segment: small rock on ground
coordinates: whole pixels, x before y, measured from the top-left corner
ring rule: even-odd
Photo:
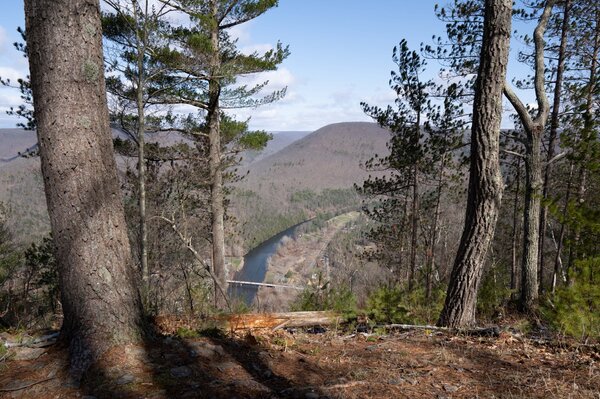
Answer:
[[[180,366],[171,369],[170,372],[171,375],[176,378],[185,378],[191,376],[192,372],[191,368],[187,366]]]
[[[34,348],[22,347],[20,348],[15,348],[15,353],[14,360],[32,360],[36,359],[46,352],[46,348]]]
[[[134,382],[135,378],[133,375],[129,374],[126,374],[122,376],[114,383],[117,385],[124,385],[129,384]]]

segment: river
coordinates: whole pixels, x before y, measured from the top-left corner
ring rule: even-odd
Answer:
[[[245,255],[243,268],[234,274],[234,280],[239,281],[257,282],[259,283],[264,282],[267,270],[268,260],[276,251],[278,246],[285,237],[290,237],[294,238],[299,227],[311,221],[305,221],[289,228],[279,233],[260,244]],[[230,284],[229,286],[228,293],[231,298],[237,298],[242,299],[247,305],[252,305],[258,290],[257,286]]]

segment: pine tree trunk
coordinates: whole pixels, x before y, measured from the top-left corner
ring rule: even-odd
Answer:
[[[587,190],[587,181],[589,170],[589,162],[594,161],[590,158],[589,147],[591,142],[594,138],[594,126],[596,122],[594,112],[594,103],[597,86],[596,82],[598,78],[597,74],[600,49],[600,11],[596,11],[596,26],[594,40],[592,50],[590,56],[589,77],[586,89],[586,96],[585,109],[583,115],[584,120],[582,134],[582,140],[586,141],[585,150],[579,172],[579,182],[577,190],[577,206],[582,206],[585,202],[585,194]],[[573,242],[570,249],[569,261],[567,267],[567,276],[569,285],[574,283],[574,275],[573,270],[574,262],[578,256],[579,245],[581,238],[581,227],[576,225],[575,229]]]
[[[142,322],[142,309],[131,255],[110,131],[103,70],[102,35],[98,0],[25,0],[27,40],[37,129],[48,210],[56,248],[64,318],[61,335],[69,344],[72,374],[77,378],[111,345],[136,341],[140,338]]]
[[[515,292],[516,292],[518,285],[517,279],[518,271],[518,235],[518,216],[519,212],[518,211],[520,187],[521,171],[521,158],[517,158],[517,163],[516,186],[513,207],[513,215],[512,238],[512,251],[511,274],[510,288],[513,293],[513,297],[516,298]]]
[[[555,257],[553,277],[552,280],[552,291],[553,295],[555,292],[559,274],[565,274],[562,265],[562,251],[564,243],[566,232],[566,223],[563,221],[561,224]],[[574,169],[574,166],[571,162],[567,183],[567,187],[566,191],[565,200],[562,213],[565,215],[567,213],[571,195],[572,187],[572,181]]]
[[[503,183],[499,161],[499,138],[502,109],[502,92],[504,87],[508,60],[511,28],[512,0],[485,0],[485,10],[483,39],[474,102],[471,142],[470,173],[465,224],[451,276],[444,307],[440,316],[439,325],[455,328],[474,324],[477,294],[488,249],[494,235],[503,189]]]
[[[398,259],[397,270],[395,276],[396,282],[399,283],[402,281],[405,281],[405,277],[403,267],[404,263],[405,243],[405,233],[407,221],[408,203],[408,196],[404,196],[403,212],[402,217],[400,225],[398,229],[399,235],[399,253]]]
[[[147,243],[146,193],[146,170],[145,147],[145,106],[144,93],[146,82],[145,77],[146,73],[144,64],[145,50],[146,52],[144,39],[148,36],[146,31],[143,39],[138,28],[136,29],[137,73],[136,101],[138,118],[137,130],[138,152],[138,179],[139,199],[138,199],[140,231],[140,239],[139,244],[142,281],[142,291],[145,304],[148,306],[149,302],[149,277]],[[134,16],[138,21],[141,17],[138,13],[138,2],[134,0],[133,5]],[[144,28],[146,28],[147,8],[144,17]]]
[[[569,248],[569,255],[566,269],[567,283],[570,287],[574,284],[574,263],[578,255],[578,248],[581,238],[581,229],[577,224],[574,228],[572,241]],[[577,206],[583,205],[585,201],[585,195],[587,183],[587,169],[585,165],[581,165],[579,169],[576,202]]]
[[[525,161],[526,179],[525,189],[523,247],[522,269],[520,307],[521,311],[530,311],[536,304],[538,297],[538,281],[539,227],[540,216],[542,176],[541,153],[541,139],[543,131],[543,126],[538,126],[529,133],[530,138],[527,140]]]
[[[444,178],[444,172],[446,165],[446,156],[445,152],[442,156],[442,161],[440,166],[437,184],[436,203],[434,213],[434,218],[432,224],[432,229],[430,237],[430,242],[429,255],[427,267],[426,296],[427,300],[430,298],[433,286],[433,275],[435,268],[436,259],[435,254],[436,244],[439,233],[439,225],[441,201]]]
[[[560,112],[561,100],[567,45],[567,38],[569,27],[569,13],[571,0],[565,0],[563,18],[561,29],[561,38],[558,56],[558,61],[554,91],[553,105],[551,116],[551,122],[547,156],[545,169],[544,171],[542,196],[545,201],[549,194],[550,180],[552,172],[552,160],[555,154],[556,141],[558,134]],[[538,276],[539,284],[539,291],[541,295],[544,288],[543,272],[545,261],[545,242],[547,227],[547,221],[548,207],[544,205],[541,210],[540,219],[539,258]],[[554,275],[553,277],[553,291],[555,286]]]
[[[545,2],[544,8],[534,32],[533,39],[535,48],[534,52],[535,66],[534,84],[538,109],[536,117],[532,118],[526,106],[512,90],[508,84],[504,87],[504,93],[515,109],[527,134],[525,145],[526,150],[525,159],[526,176],[525,185],[524,224],[521,292],[520,305],[521,310],[528,311],[536,304],[538,296],[538,273],[539,237],[541,194],[542,184],[541,145],[542,137],[549,114],[550,106],[546,94],[545,81],[544,34],[556,0],[549,0]]]
[[[411,238],[410,261],[408,285],[409,292],[413,290],[416,271],[416,260],[418,243],[419,201],[419,190],[418,167],[416,164],[414,168],[413,185],[413,191],[411,219]]]
[[[217,307],[225,307],[227,300],[223,297],[227,292],[227,273],[225,267],[224,222],[224,208],[223,175],[221,160],[220,106],[219,102],[221,87],[217,77],[220,67],[219,42],[219,34],[218,23],[213,28],[211,34],[211,73],[212,77],[209,82],[209,102],[208,119],[210,147],[209,152],[209,166],[211,178],[211,211],[212,217],[211,221],[212,235],[212,263],[213,271],[218,281],[215,285],[215,299]],[[212,17],[217,20],[217,2],[213,0],[211,4]]]

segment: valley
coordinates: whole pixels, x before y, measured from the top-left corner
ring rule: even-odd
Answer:
[[[242,242],[243,254],[252,254],[252,249],[296,224],[309,219],[319,219],[299,231],[312,230],[294,238],[285,238],[261,261],[266,263],[263,272],[236,272],[245,265],[240,252],[229,254],[230,278],[251,281],[307,286],[315,283],[313,275],[328,243],[349,221],[356,219],[361,200],[352,185],[361,183],[369,174],[360,166],[374,153],[385,154],[389,133],[372,123],[349,122],[326,126],[314,132],[273,132],[273,138],[264,150],[244,153],[239,173],[245,177],[232,186],[231,213],[236,222],[237,240]],[[38,157],[20,157],[18,153],[36,144],[35,133],[18,129],[0,129],[0,143],[2,162],[0,166],[0,201],[8,207],[9,225],[13,226],[17,240],[25,245],[48,235],[49,225]],[[265,288],[252,287],[253,296],[258,294],[258,301],[263,309],[286,310],[298,292],[284,294],[285,300],[280,301],[281,293]],[[147,141],[163,147],[187,141],[176,133],[149,134]],[[122,176],[135,167],[134,159],[116,154],[117,160]],[[114,129],[112,137],[127,141],[127,135]]]

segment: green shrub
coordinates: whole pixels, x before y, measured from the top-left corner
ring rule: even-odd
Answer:
[[[367,304],[367,313],[370,319],[378,324],[394,323],[409,324],[430,324],[435,322],[441,311],[444,300],[444,291],[440,289],[436,289],[432,291],[430,298],[426,297],[424,289],[415,289],[410,292],[402,286],[386,286],[381,287],[369,296]]]
[[[600,341],[600,256],[575,262],[575,273],[573,285],[559,288],[554,297],[545,302],[541,309],[542,313],[554,328],[563,333],[585,341],[591,339]]]
[[[187,338],[196,338],[200,336],[200,333],[196,330],[185,327],[179,327],[177,330],[177,336],[184,339]]]
[[[406,295],[405,291],[399,286],[389,287],[391,286],[383,286],[376,290],[369,296],[367,304],[367,312],[370,318],[377,323],[404,323],[408,322],[409,309],[405,305],[404,300]]]
[[[212,327],[207,327],[202,329],[198,331],[198,335],[204,337],[212,338],[217,339],[222,339],[226,337],[226,336],[225,332],[221,329],[215,326],[210,326]]]
[[[348,319],[356,317],[357,308],[355,295],[346,287],[328,290],[326,286],[325,287],[310,289],[305,289],[291,306],[291,311],[317,311],[330,310],[341,314]]]
[[[506,306],[510,298],[512,292],[510,289],[510,277],[508,269],[505,265],[500,264],[496,264],[487,271],[484,276],[479,289],[477,303],[477,314],[479,318],[490,319],[494,317],[500,310]]]

